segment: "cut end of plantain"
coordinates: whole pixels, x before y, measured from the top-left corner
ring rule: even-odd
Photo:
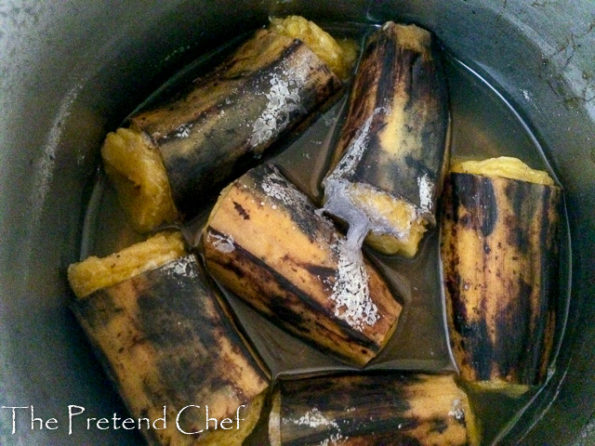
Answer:
[[[431,43],[432,37],[430,32],[413,24],[409,25],[397,24],[393,22],[388,22],[383,25],[383,29],[387,29],[393,27],[397,36],[399,46],[406,50],[417,52],[423,55],[424,59],[429,60],[432,58],[431,51],[429,50]]]
[[[454,162],[451,166],[451,172],[456,173],[463,173],[479,175],[489,177],[499,177],[539,184],[548,185],[554,185],[554,182],[547,172],[539,170],[533,169],[517,158],[504,156],[502,157],[492,158],[480,161],[471,160]]]
[[[114,132],[108,133],[101,151],[106,172],[116,188],[120,202],[128,216],[133,227],[140,232],[147,232],[162,224],[174,221],[177,217],[177,212],[172,197],[170,187],[165,168],[158,150],[153,147],[148,137],[142,133],[131,129],[121,128]]]
[[[81,262],[72,264],[68,267],[68,279],[72,289],[78,298],[83,298],[100,289],[117,284],[143,272],[157,268],[175,259],[185,255],[185,250],[182,235],[178,232],[169,233],[164,231],[142,242],[138,243],[124,249],[119,252],[103,258],[92,256]]]
[[[399,254],[408,258],[412,258],[417,254],[419,244],[426,230],[425,226],[421,223],[412,225],[408,238],[403,239],[386,234],[376,234],[372,232],[366,237],[366,243],[371,247],[379,252],[388,255],[392,255]]]
[[[525,394],[530,389],[529,385],[514,383],[498,379],[491,380],[477,381],[468,383],[468,385],[473,391],[480,392],[497,392],[513,398],[517,398]]]
[[[349,77],[357,57],[358,47],[356,43],[352,40],[337,41],[328,33],[313,22],[296,15],[283,18],[270,18],[271,23],[270,28],[280,34],[303,41],[319,58],[323,60],[338,77],[342,79]]]
[[[384,192],[361,185],[349,185],[349,195],[355,206],[363,211],[371,222],[371,230],[365,241],[372,247],[382,253],[391,255],[398,253],[407,257],[413,257],[417,252],[419,243],[426,230],[426,221],[418,215],[415,206],[408,202],[394,197]],[[383,228],[380,232],[375,231],[375,228]]]
[[[368,234],[365,240],[369,246],[384,254],[392,255],[397,253],[410,258],[414,256],[417,252],[419,244],[426,230],[427,221],[420,213],[416,207],[407,201],[398,198],[364,183],[350,183],[343,180],[328,178],[325,187],[325,210],[348,223],[350,227],[365,224]]]
[[[425,414],[426,426],[421,425],[412,431],[419,435],[418,440],[423,444],[465,444],[475,446],[480,445],[481,433],[481,428],[465,391],[457,385],[452,375],[419,375],[420,382],[410,384],[408,391],[408,400],[411,414]],[[439,418],[446,410],[448,431],[436,432],[431,427],[432,420]]]

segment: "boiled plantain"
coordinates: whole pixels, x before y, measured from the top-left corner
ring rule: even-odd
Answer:
[[[401,305],[394,299],[382,278],[361,256],[359,249],[350,245],[326,218],[317,214],[312,203],[272,166],[263,165],[249,171],[225,189],[214,207],[203,234],[203,247],[207,269],[219,282],[283,328],[323,349],[362,365],[374,357],[389,339],[395,328],[401,311]]]
[[[134,227],[141,231],[149,231],[162,223],[174,221],[181,214],[187,217],[195,216],[201,201],[196,198],[217,189],[255,162],[273,142],[304,119],[341,89],[342,84],[325,59],[342,75],[347,72],[350,57],[333,38],[313,23],[299,17],[275,20],[269,29],[260,30],[211,73],[196,81],[187,93],[172,102],[139,113],[131,118],[129,129],[121,129],[107,135],[102,151],[107,173],[113,179],[121,201]]]
[[[367,243],[385,254],[401,253],[409,257],[414,257],[427,226],[435,224],[435,209],[447,156],[447,137],[449,122],[447,90],[436,45],[430,32],[413,25],[408,26],[387,22],[368,38],[353,84],[347,116],[336,145],[334,167],[324,180],[324,207],[327,212],[343,220],[351,226],[366,223]]]
[[[102,288],[73,302],[73,311],[126,404],[132,416],[153,421],[165,416],[163,425],[143,424],[141,429],[150,444],[167,445],[241,445],[258,421],[268,385],[268,379],[234,328],[225,317],[194,256],[188,255],[165,262],[152,263],[152,259],[145,256],[151,240],[127,248],[122,260],[115,260],[115,256],[103,260],[108,265],[115,261],[129,264],[144,265],[140,270],[131,269],[128,277],[119,274],[116,284]],[[78,279],[85,277],[88,265],[83,262],[70,268]],[[227,418],[235,420],[222,428],[207,417],[220,422]],[[172,249],[177,250],[179,235],[172,242]],[[111,275],[107,268],[101,273]],[[101,260],[94,259],[92,266]]]
[[[353,375],[322,377],[288,381],[281,381],[273,395],[272,409],[269,415],[269,438],[272,446],[309,445],[375,446],[380,445],[477,445],[479,438],[479,431],[466,394],[456,384],[452,375],[430,375],[407,373],[384,373],[380,375]]]
[[[561,191],[545,172],[533,170],[517,159],[504,157],[477,162],[473,161],[454,164],[445,186],[441,241],[441,255],[451,344],[462,378],[484,388],[503,389],[518,395],[544,379],[552,346],[557,288],[559,210]]]

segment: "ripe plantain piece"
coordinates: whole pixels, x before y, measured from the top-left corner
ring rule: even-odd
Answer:
[[[180,257],[159,266],[144,256],[142,243],[128,248],[127,258],[130,262],[135,251],[139,253],[138,263],[145,263],[141,273],[131,272],[129,277],[77,300],[72,304],[73,311],[134,418],[147,418],[152,421],[165,416],[167,421],[157,429],[139,423],[149,443],[157,445],[241,445],[259,419],[268,380],[245,345],[220,308],[214,293],[208,286],[205,277],[193,255]],[[209,416],[221,421],[227,418],[233,419],[230,430],[214,429],[214,421],[206,425],[205,412],[207,406]],[[189,436],[183,432],[196,432],[203,431]],[[235,420],[238,407],[240,422]],[[189,405],[201,405],[200,409]]]
[[[269,438],[272,446],[307,445],[320,444],[350,446],[400,445],[478,445],[479,433],[467,396],[456,384],[452,375],[394,374],[323,377],[280,382],[273,396],[272,408],[269,417]]]
[[[408,257],[414,257],[427,226],[435,224],[435,210],[447,154],[446,144],[449,122],[446,84],[435,44],[430,33],[414,25],[400,25],[388,22],[369,37],[352,88],[348,113],[336,147],[334,167],[324,181],[324,206],[326,211],[352,225],[366,220],[369,232],[367,239],[369,245],[386,254],[400,253]]]
[[[313,23],[299,17],[276,20],[270,28],[260,30],[208,75],[196,81],[186,93],[172,102],[139,113],[131,118],[130,128],[108,134],[102,151],[108,175],[112,178],[133,226],[140,231],[147,231],[177,218],[177,211],[189,218],[196,214],[199,201],[196,197],[217,189],[255,162],[271,144],[335,95],[342,87],[341,81],[324,60],[329,60],[340,75],[347,74],[351,56],[330,36]],[[317,44],[311,50],[307,43]]]
[[[159,150],[152,142],[148,135],[128,128],[120,128],[113,132],[108,133],[102,146],[101,153],[106,173],[113,184],[118,194],[118,198],[132,226],[140,232],[149,231],[163,223],[170,223],[178,219],[178,212],[173,202],[171,189]]]
[[[357,246],[352,247],[348,240],[336,230],[330,221],[316,213],[308,198],[294,187],[273,166],[263,165],[251,170],[234,182],[223,191],[210,216],[203,234],[203,247],[207,268],[214,278],[283,328],[323,349],[361,365],[365,364],[381,350],[395,329],[402,307],[392,296],[386,284],[379,275],[363,258]]]
[[[522,394],[530,386],[540,383],[545,376],[553,339],[557,286],[558,244],[557,233],[561,192],[545,172],[533,170],[518,159],[503,157],[477,162],[473,161],[454,164],[445,186],[441,252],[451,346],[463,379],[471,382],[483,389],[502,389],[512,394]]]
[[[321,58],[340,79],[347,79],[350,75],[358,55],[358,45],[351,39],[336,40],[329,34],[312,22],[300,16],[293,15],[283,18],[271,18],[271,29],[280,34],[303,41],[317,56]]]

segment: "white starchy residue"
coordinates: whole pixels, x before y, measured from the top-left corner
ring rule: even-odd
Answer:
[[[325,439],[318,444],[318,446],[334,446],[339,445],[341,440],[345,440],[349,437],[345,437],[339,432],[330,435],[330,437]]]
[[[326,213],[330,214],[343,220],[348,223],[350,227],[355,226],[363,228],[365,225],[366,229],[370,224],[370,219],[363,209],[355,203],[348,190],[348,186],[350,183],[344,180],[329,181],[325,186],[324,205],[321,209],[316,210],[316,214],[322,216]]]
[[[193,123],[186,123],[188,124],[183,124],[177,128],[174,134],[175,138],[187,138],[190,136],[191,130],[193,126]]]
[[[207,241],[213,245],[215,249],[223,253],[229,253],[235,250],[234,238],[230,235],[222,235],[216,234],[209,232],[207,237]]]
[[[434,185],[427,174],[425,174],[417,179],[418,184],[420,205],[420,209],[422,213],[430,212],[432,205],[432,198]]]
[[[253,123],[251,137],[249,143],[253,148],[269,141],[286,128],[290,121],[290,117],[292,113],[297,112],[305,113],[304,107],[301,103],[300,93],[303,89],[307,78],[308,71],[303,67],[287,69],[287,67],[283,66],[271,74],[269,79],[270,87],[264,94],[267,100],[265,108],[261,114]]]
[[[267,196],[281,202],[285,206],[290,208],[301,207],[307,204],[307,197],[294,187],[280,174],[274,168],[264,179],[261,185],[262,189]]]
[[[366,120],[364,124],[360,129],[356,136],[351,142],[340,161],[332,172],[325,181],[325,187],[328,182],[337,181],[353,172],[362,159],[363,155],[367,148],[370,137],[370,130],[373,120],[376,115],[385,110],[382,108],[376,108],[370,116]]]
[[[453,417],[458,421],[459,421],[463,420],[465,415],[464,410],[461,399],[456,399],[454,400],[453,400],[451,409],[448,413],[449,416]]]
[[[334,315],[348,323],[352,327],[363,331],[365,325],[372,326],[379,320],[378,310],[370,296],[368,283],[369,279],[360,249],[365,235],[360,228],[352,232],[353,225],[350,229],[350,233],[354,235],[346,240],[342,240],[333,246],[333,250],[337,253],[338,257],[337,271],[331,294],[329,298],[334,304]]]
[[[386,112],[386,108],[380,106],[367,118],[365,122],[349,145],[340,161],[332,172],[324,181],[325,202],[322,210],[342,219],[349,224],[350,229],[353,225],[361,228],[361,237],[365,237],[369,231],[379,234],[391,234],[399,239],[408,236],[410,227],[402,228],[396,228],[390,222],[387,217],[379,213],[377,208],[373,208],[366,203],[353,197],[356,186],[359,190],[368,188],[370,195],[382,193],[370,185],[351,182],[348,178],[355,170],[360,163],[365,152],[368,147],[373,119],[377,114]]]
[[[173,261],[168,263],[162,267],[162,271],[168,274],[176,276],[181,276],[190,278],[194,278],[198,277],[198,275],[193,258],[194,257],[189,256],[185,257],[182,257]]]
[[[328,438],[326,438],[319,443],[318,446],[331,446],[338,445],[340,440],[348,438],[342,435],[340,427],[336,421],[328,418],[315,407],[314,408],[305,413],[302,417],[296,419],[289,418],[288,421],[299,426],[306,426],[315,429],[321,427],[329,428],[331,432]]]
[[[322,426],[327,426],[339,429],[338,424],[333,420],[326,417],[320,412],[318,408],[314,407],[314,408],[305,413],[303,416],[297,419],[289,419],[293,424],[311,427],[316,428]]]

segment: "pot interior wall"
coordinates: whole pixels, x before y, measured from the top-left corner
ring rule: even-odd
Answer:
[[[265,23],[269,15],[299,13],[320,21],[376,23],[391,19],[415,22],[434,30],[447,47],[458,57],[507,94],[507,98],[532,127],[565,188],[572,244],[572,297],[569,310],[569,321],[554,375],[533,406],[509,434],[508,443],[524,437],[524,443],[569,445],[593,428],[594,386],[591,373],[595,368],[592,346],[595,332],[592,278],[594,231],[595,113],[593,101],[593,3],[589,0],[553,2],[454,0],[449,2],[393,0],[337,2],[273,1],[258,2],[225,0],[214,2],[103,2],[81,1],[53,2],[23,1],[0,7],[0,107],[0,271],[0,406],[35,406],[35,416],[59,418],[59,430],[31,429],[27,417],[19,417],[18,435],[12,436],[10,410],[0,409],[0,444],[138,444],[142,439],[125,431],[89,429],[75,422],[72,435],[68,435],[68,405],[84,406],[89,417],[125,412],[119,399],[102,373],[66,305],[69,297],[64,268],[79,257],[82,221],[98,161],[98,150],[105,132],[114,128],[143,98],[193,58],[225,41]]]

